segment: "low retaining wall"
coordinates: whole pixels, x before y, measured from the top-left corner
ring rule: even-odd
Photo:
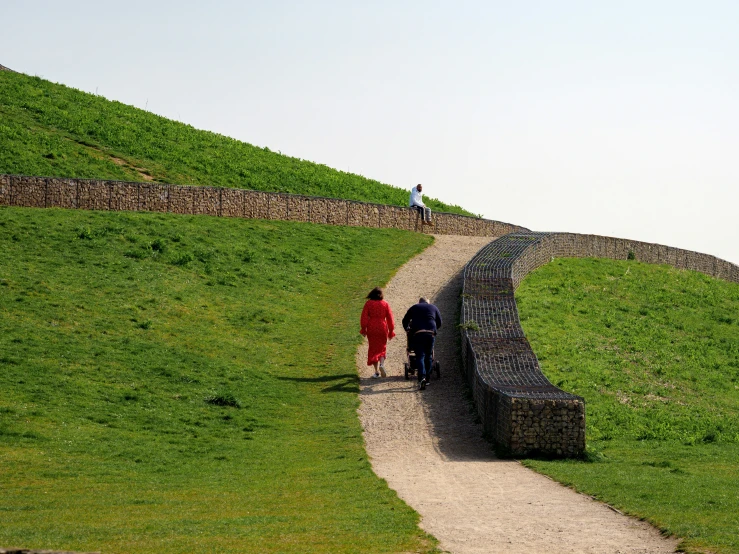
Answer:
[[[73,179],[8,175],[0,175],[0,205],[46,208],[71,208],[97,210],[155,211],[183,214],[299,221],[325,224],[400,229],[438,234],[497,237],[526,228],[502,222],[441,212],[434,213],[432,225],[422,225],[417,211],[410,208],[337,199],[255,191],[240,189],[99,180]]]
[[[634,259],[649,263],[667,264],[677,268],[694,270],[728,281],[739,282],[739,266],[712,256],[661,245],[608,237],[567,233],[518,232],[507,235],[487,245],[467,264],[464,271],[463,302],[461,320],[464,370],[486,433],[503,450],[514,456],[542,454],[547,456],[572,457],[581,455],[585,448],[585,407],[583,398],[558,389],[546,379],[520,324],[514,293],[521,281],[532,271],[557,257],[594,257],[618,259]]]

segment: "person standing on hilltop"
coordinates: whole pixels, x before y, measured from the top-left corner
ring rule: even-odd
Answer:
[[[409,207],[414,208],[421,214],[422,222],[425,224],[431,224],[431,212],[430,208],[426,207],[422,199],[422,183],[417,185],[411,189],[409,203]]]
[[[368,295],[360,319],[360,334],[367,337],[369,345],[367,365],[373,365],[375,370],[373,378],[387,377],[384,365],[386,354],[387,341],[395,337],[395,324],[393,315],[389,305],[383,298],[383,290],[379,287],[375,287]]]
[[[402,321],[402,325],[409,335],[410,347],[415,354],[419,386],[419,390],[424,390],[431,374],[433,349],[437,331],[442,325],[441,314],[435,305],[428,303],[427,298],[421,297],[418,303],[409,308]]]

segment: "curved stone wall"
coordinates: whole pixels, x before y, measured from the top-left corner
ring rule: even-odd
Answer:
[[[526,229],[517,225],[479,218],[439,212],[434,213],[432,225],[422,225],[417,211],[410,208],[337,199],[255,191],[241,189],[100,180],[71,179],[9,175],[0,175],[0,205],[47,208],[53,207],[98,210],[152,211],[185,214],[298,221],[326,224],[400,229],[438,234],[498,237],[508,233]]]
[[[550,456],[571,457],[581,455],[585,448],[585,411],[583,398],[558,389],[546,379],[520,324],[514,292],[527,274],[557,257],[596,257],[618,259],[634,259],[649,263],[664,263],[677,268],[696,270],[724,280],[739,282],[739,267],[713,256],[660,245],[601,236],[566,233],[517,232],[507,235],[491,243],[480,251],[465,267],[461,321],[464,369],[486,434],[503,450],[514,456],[541,454]]]

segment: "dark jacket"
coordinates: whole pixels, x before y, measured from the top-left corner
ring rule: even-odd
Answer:
[[[403,318],[402,323],[403,328],[412,332],[422,330],[426,330],[436,332],[442,325],[442,319],[439,310],[435,305],[425,302],[420,302],[409,308]]]

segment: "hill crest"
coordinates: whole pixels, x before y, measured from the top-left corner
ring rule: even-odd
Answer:
[[[11,71],[5,71],[0,74],[0,114],[4,131],[0,135],[0,173],[20,175],[50,175],[69,178],[106,179],[124,181],[150,180],[162,183],[222,187],[335,198],[407,207],[410,186],[401,188],[314,162],[288,156],[225,136],[168,119],[143,110],[46,80]],[[432,210],[475,216],[471,211],[426,196],[424,200]]]

